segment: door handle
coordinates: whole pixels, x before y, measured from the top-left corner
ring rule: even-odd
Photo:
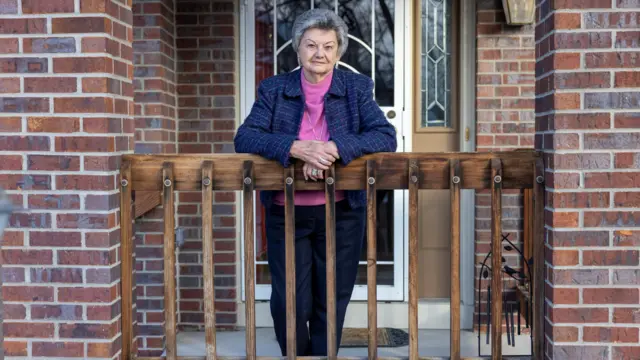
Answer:
[[[393,110],[389,110],[386,115],[387,115],[388,120],[389,119],[394,119],[396,116],[396,112]]]

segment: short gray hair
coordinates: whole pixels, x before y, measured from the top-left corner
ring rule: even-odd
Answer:
[[[348,44],[348,28],[346,24],[335,12],[328,9],[315,8],[307,11],[297,17],[293,25],[292,34],[293,32],[292,45],[295,52],[298,53],[298,48],[304,33],[309,29],[334,30],[336,34],[338,42],[338,56],[342,57],[346,51]]]

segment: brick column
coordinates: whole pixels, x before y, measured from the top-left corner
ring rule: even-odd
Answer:
[[[507,26],[501,0],[479,0],[477,4],[477,100],[477,151],[507,151],[523,148],[532,148],[534,136],[535,55],[534,32],[533,26]],[[522,247],[523,235],[523,202],[522,191],[504,191],[502,200],[503,212],[503,233],[516,245]],[[476,263],[482,262],[491,249],[491,200],[490,191],[477,192],[476,201]],[[482,285],[480,301],[482,306],[481,321],[485,325],[488,306],[487,301],[487,286],[489,282],[485,280]],[[523,266],[516,251],[503,252],[509,266],[518,270]],[[514,300],[515,280],[505,279],[504,290],[507,294],[507,302]],[[481,267],[477,265],[474,285],[476,294]],[[476,307],[476,323],[478,307]]]
[[[640,319],[639,293],[640,277],[638,250],[640,243],[639,218],[640,192],[634,191],[640,182],[640,93],[638,89],[640,82],[640,4],[637,0],[539,1],[536,34],[537,63],[536,68],[536,147],[546,153],[547,209],[545,219],[547,229],[546,354],[551,359],[640,359],[639,329]]]
[[[136,109],[136,153],[158,154],[163,153],[177,153],[177,124],[175,22],[175,0],[133,0],[134,24],[134,80]],[[163,207],[158,206],[137,220],[134,227],[136,246],[136,276],[138,335],[137,341],[139,356],[153,356],[161,354],[164,347],[163,254]]]
[[[133,151],[132,22],[130,1],[18,0],[1,0],[0,5],[0,53],[0,177],[0,186],[8,190],[16,205],[29,211],[15,213],[3,238],[3,281],[5,347],[7,356],[60,358],[69,357],[113,359],[120,352],[119,229],[119,176],[120,154]]]
[[[176,153],[176,130],[176,81],[175,16],[174,9],[175,5],[173,0],[133,0],[134,18],[134,59],[135,67],[134,76],[136,115],[136,153]]]
[[[233,138],[236,128],[236,92],[238,44],[236,37],[239,2],[234,0],[191,0],[178,3],[176,16],[177,24],[179,128],[179,153],[234,153]],[[177,224],[184,229],[185,242],[178,255],[180,296],[179,301],[179,329],[204,329],[203,281],[202,274],[201,192],[179,192],[177,198],[179,219]],[[234,192],[215,192],[213,211],[213,224],[216,300],[216,326],[223,328],[234,328],[237,321],[237,295],[241,288],[241,276],[236,275],[238,243],[236,208],[236,197]]]

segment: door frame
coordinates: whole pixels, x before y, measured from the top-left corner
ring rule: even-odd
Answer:
[[[476,132],[476,108],[475,104],[476,94],[476,1],[457,0],[459,8],[459,39],[458,46],[459,56],[458,60],[459,72],[458,78],[459,100],[459,147],[461,152],[476,152],[475,136]],[[475,190],[461,190],[460,228],[461,248],[460,270],[461,282],[461,326],[464,330],[473,328],[473,317],[475,305],[475,294],[474,290],[475,268],[474,262],[475,252]],[[449,312],[450,308],[450,299],[435,299],[419,301],[419,328],[433,328],[434,322],[442,322],[448,329],[450,322]],[[414,64],[413,60],[416,55],[414,32],[414,3],[421,0],[406,1],[405,12],[405,27],[406,49],[411,56],[405,67],[406,71],[405,79],[414,79]],[[405,151],[411,152],[415,118],[410,115],[416,112],[412,96],[406,96],[405,115],[404,121]],[[408,299],[408,261],[405,261],[405,299]],[[410,94],[415,90],[413,81],[406,81],[405,86],[405,93]],[[408,192],[405,192],[405,213],[408,214]],[[408,258],[408,240],[405,236],[405,258]],[[408,216],[405,216],[404,228],[408,230]],[[466,134],[468,130],[468,141]]]
[[[468,137],[465,131],[460,131],[461,152],[476,152],[476,146],[476,77],[477,73],[476,60],[477,49],[476,44],[476,1],[461,0],[460,18],[461,24],[461,32],[460,36],[461,52],[460,65],[463,70],[466,64],[473,65],[465,68],[474,71],[460,71],[460,102],[462,106],[459,112],[461,119],[461,129],[468,129]],[[475,306],[475,190],[461,190],[461,227],[460,231],[461,241],[461,296],[462,306],[472,309],[466,312],[472,316],[462,317],[462,328],[469,329],[473,328],[473,317]]]
[[[240,102],[240,123],[247,117],[254,100],[254,94],[247,89],[253,89],[255,82],[254,66],[255,62],[255,23],[253,14],[255,1],[244,1],[239,4],[240,19],[239,24],[240,36],[240,62],[239,66]],[[394,252],[393,256],[394,272],[394,286],[378,285],[377,290],[377,298],[381,301],[406,301],[406,282],[405,269],[406,257],[404,253],[406,241],[406,225],[403,221],[406,213],[406,201],[403,190],[395,190],[393,207],[394,217]],[[395,66],[394,88],[396,89],[393,106],[380,106],[385,113],[389,110],[394,110],[397,114],[395,120],[391,121],[397,128],[398,152],[403,152],[405,148],[404,141],[405,106],[406,101],[404,84],[406,77],[404,69],[408,60],[404,50],[407,43],[404,17],[406,13],[405,9],[406,0],[394,0],[396,7],[394,30],[395,34],[402,34],[401,41],[396,41],[394,46]],[[239,266],[238,270],[241,275],[240,292],[240,300],[245,302],[245,294],[244,251],[244,232],[239,232],[240,245]],[[255,293],[257,301],[265,301],[270,298],[271,290],[269,285],[256,285]],[[353,291],[352,301],[367,301],[367,285],[356,285]],[[244,217],[242,195],[240,192],[238,205],[240,218]],[[361,265],[366,265],[366,261],[361,261]],[[254,209],[256,204],[256,200],[254,196]],[[254,235],[256,225],[254,220]]]

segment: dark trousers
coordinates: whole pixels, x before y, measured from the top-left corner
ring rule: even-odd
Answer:
[[[296,206],[295,211],[296,311],[296,324],[297,356],[327,356],[326,269],[326,240],[325,205],[321,206]],[[339,346],[346,311],[355,283],[365,230],[366,208],[351,209],[346,200],[336,203],[336,292],[337,322],[336,327]],[[272,292],[270,305],[276,336],[283,355],[286,356],[286,318],[287,314],[286,299],[285,244],[285,219],[283,206],[272,205],[266,215],[266,232],[268,244],[268,259],[272,283]]]

